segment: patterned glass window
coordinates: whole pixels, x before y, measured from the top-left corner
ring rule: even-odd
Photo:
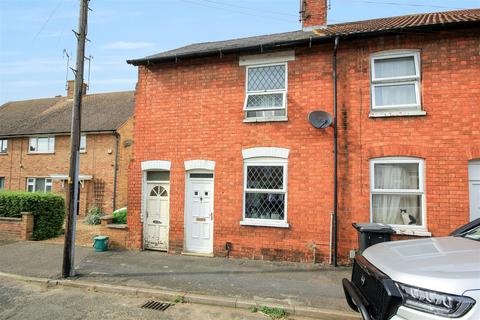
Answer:
[[[244,105],[245,119],[258,119],[268,120],[268,118],[282,117],[286,117],[287,69],[287,63],[273,65],[255,66],[247,67],[247,75],[246,96]]]
[[[86,135],[81,135],[80,142],[80,148],[79,146],[80,152],[86,152],[86,146],[87,140],[86,142],[87,138]]]
[[[286,195],[285,180],[285,165],[252,165],[246,165],[245,199],[244,197],[245,207],[245,219],[251,219],[285,220]]]
[[[0,191],[4,189],[5,178],[4,177],[0,177]]]

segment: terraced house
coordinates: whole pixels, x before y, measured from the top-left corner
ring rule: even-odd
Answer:
[[[9,102],[0,107],[0,189],[17,190],[32,192],[56,192],[66,196],[70,148],[71,112],[73,101],[73,81],[70,81],[67,97],[60,96],[51,98]],[[97,206],[107,212],[127,205],[127,170],[131,154],[132,144],[134,92],[118,92],[86,95],[83,98],[80,169],[80,214],[85,215],[90,208]]]
[[[480,9],[421,14],[327,25],[325,0],[302,1],[303,30],[239,39],[195,44],[127,62],[139,68],[135,105],[134,154],[129,173],[129,219],[130,247],[196,254],[299,261],[328,261],[336,246],[339,261],[347,261],[350,250],[359,248],[352,222],[378,222],[391,225],[399,238],[446,235],[454,228],[480,215],[480,76]],[[324,129],[315,129],[306,118],[315,109],[337,114],[337,122]],[[338,199],[337,232],[333,232],[334,188],[334,126],[337,130]]]

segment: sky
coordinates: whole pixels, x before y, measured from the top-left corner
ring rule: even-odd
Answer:
[[[89,93],[133,90],[137,79],[137,68],[125,63],[127,59],[138,58],[193,43],[229,39],[297,30],[301,28],[298,18],[299,0],[90,0],[88,39],[85,56],[92,56],[89,73],[87,62],[85,70],[85,81],[89,81]],[[79,0],[0,0],[0,104],[10,101],[65,95],[65,78],[73,79],[72,71],[67,72],[67,53],[70,57],[70,68],[75,66],[76,39],[72,31],[78,29]],[[328,24],[407,14],[480,7],[480,0],[331,0],[328,15]]]

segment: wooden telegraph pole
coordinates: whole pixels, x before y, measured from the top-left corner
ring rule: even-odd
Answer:
[[[89,0],[80,0],[80,8],[78,32],[74,32],[77,38],[77,49],[75,77],[74,97],[72,111],[71,142],[70,165],[68,181],[68,190],[66,226],[65,234],[64,249],[62,272],[63,277],[75,276],[74,264],[75,246],[75,227],[78,210],[78,205],[79,181],[78,177],[79,173],[79,156],[81,121],[81,112],[83,88],[84,65],[85,53],[85,46],[87,30],[87,26],[88,6]]]

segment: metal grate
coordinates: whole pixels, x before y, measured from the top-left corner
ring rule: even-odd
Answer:
[[[149,309],[159,311],[164,311],[173,305],[169,303],[165,303],[151,300],[151,301],[146,302],[145,304],[140,307],[144,309]]]
[[[275,65],[271,66],[258,67],[250,68],[248,72],[248,91],[259,91],[281,89],[285,89],[285,65]]]

